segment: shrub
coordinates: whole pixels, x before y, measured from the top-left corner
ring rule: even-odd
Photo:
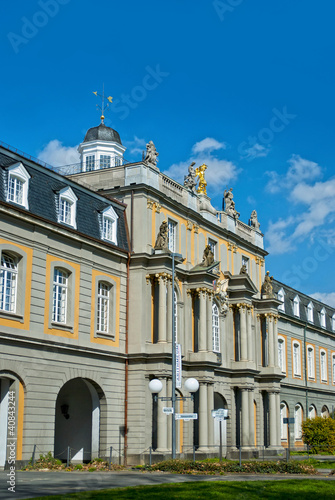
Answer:
[[[75,466],[75,470],[82,470],[83,469],[83,465],[81,464],[76,464]]]
[[[89,467],[88,471],[91,472],[93,472],[97,470],[97,468],[95,467]]]
[[[313,419],[308,419],[302,423],[303,439],[304,443],[310,446],[312,453],[318,453],[326,450],[330,453],[335,453],[335,420],[330,418],[317,417]]]

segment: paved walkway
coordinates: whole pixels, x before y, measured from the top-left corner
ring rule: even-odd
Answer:
[[[208,476],[193,476],[154,472],[148,473],[144,473],[136,470],[132,471],[127,470],[118,472],[96,472],[92,473],[84,472],[48,472],[20,471],[16,473],[16,482],[15,493],[8,491],[9,484],[7,484],[8,476],[8,471],[0,471],[0,500],[36,498],[38,496],[73,493],[82,491],[131,486],[146,485],[157,485],[167,483],[194,482],[203,481],[243,481],[299,479],[314,479],[335,481],[335,476],[324,476],[284,475],[244,475]]]

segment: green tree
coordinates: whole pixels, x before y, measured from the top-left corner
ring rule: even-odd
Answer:
[[[335,420],[331,418],[317,417],[313,419],[308,419],[302,423],[303,439],[304,443],[310,446],[312,453],[318,453],[322,451],[327,451],[330,453],[335,453]]]

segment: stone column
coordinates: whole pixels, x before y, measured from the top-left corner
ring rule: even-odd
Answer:
[[[247,323],[247,340],[248,360],[251,361],[255,362],[254,353],[254,342],[252,326],[252,314],[251,309],[248,308],[246,315]]]
[[[207,329],[206,327],[207,335],[207,351],[212,353],[213,349],[212,328],[212,299],[211,295],[208,294],[206,303],[207,303],[206,311],[207,321]]]
[[[280,392],[276,392],[275,396],[276,402],[276,406],[277,424],[277,438],[276,445],[279,446],[281,445],[281,431],[280,412]]]
[[[255,426],[254,405],[254,393],[253,389],[248,390],[249,406],[249,445],[253,447],[255,446]]]
[[[167,440],[168,430],[167,426],[168,424],[167,419],[167,415],[164,414],[162,410],[167,403],[158,398],[157,425],[157,452],[166,452],[168,448],[167,447]],[[161,380],[163,386],[162,390],[159,394],[159,397],[167,397],[166,390],[167,381],[164,377]]]
[[[167,335],[167,341],[171,343],[172,341],[172,287],[170,282],[166,282],[167,296],[167,307],[166,311],[167,327],[167,332],[166,337]]]
[[[267,318],[268,326],[268,366],[273,367],[275,366],[274,357],[274,343],[273,322],[273,317],[271,316]]]
[[[166,419],[167,439],[167,446],[168,450],[172,450],[172,415],[168,415],[162,414],[164,415]],[[166,382],[166,394],[168,397],[172,396],[172,379],[168,378]],[[164,401],[162,406],[169,406],[172,404],[169,400],[165,402]],[[178,421],[176,421],[176,426],[178,425]],[[177,408],[178,408],[177,404],[179,403],[176,403]]]
[[[227,428],[230,427],[231,437],[231,447],[236,449],[236,400],[234,388],[232,387],[230,392],[231,396],[231,411],[229,415],[229,419],[227,422]]]
[[[211,414],[211,410],[214,409],[214,384],[208,384],[208,394],[207,392],[208,400],[208,443],[210,452],[214,452],[218,450],[213,447],[214,443],[214,419]]]
[[[277,436],[277,423],[276,406],[276,396],[275,392],[269,392],[269,431],[270,429],[269,436],[269,441],[270,447],[275,447],[277,443],[276,444]]]
[[[199,451],[208,451],[207,444],[208,446],[208,402],[207,387],[207,383],[203,382],[200,382],[199,395],[199,416],[198,414],[199,422]]]
[[[241,305],[239,309],[240,317],[240,326],[241,338],[240,336],[241,342],[241,360],[245,362],[248,358],[247,330],[246,317],[246,309],[244,305]]]
[[[206,298],[206,293],[204,292],[200,292],[199,299],[199,316],[200,314],[199,322],[199,337],[198,341],[199,347],[199,351],[206,351],[207,349],[207,321]]]
[[[159,321],[158,342],[166,342],[167,338],[166,337],[167,316],[166,305],[166,298],[167,300],[166,293],[167,293],[166,288],[166,282],[164,278],[160,276],[159,281]]]
[[[273,327],[274,345],[274,364],[277,368],[279,366],[278,359],[278,323],[277,325],[278,320],[277,316],[274,316],[273,319]]]
[[[242,446],[245,447],[249,446],[249,406],[248,389],[242,388],[244,389],[241,389],[241,420],[242,418],[241,427],[241,438]]]

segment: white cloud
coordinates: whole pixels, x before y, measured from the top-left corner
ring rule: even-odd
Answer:
[[[218,158],[211,153],[214,149],[222,149],[225,147],[224,143],[221,143],[212,138],[207,138],[195,144],[192,148],[193,155],[188,160],[173,164],[166,171],[162,172],[183,185],[184,180],[184,176],[188,174],[188,167],[194,161],[196,164],[195,168],[203,164],[207,165],[205,177],[208,184],[206,188],[210,187],[211,191],[215,193],[221,192],[226,185],[237,178],[239,171],[236,165],[230,161]]]
[[[271,193],[275,193],[285,189],[291,189],[295,186],[303,182],[312,181],[322,176],[322,169],[318,164],[312,161],[301,158],[299,155],[293,155],[288,161],[289,167],[285,175],[280,175],[275,171],[267,171],[266,174],[270,179],[266,187],[266,190]]]
[[[264,146],[260,144],[257,143],[245,150],[246,155],[243,155],[243,158],[250,160],[261,157],[266,157],[269,153],[271,149],[270,146]]]
[[[201,153],[205,151],[209,153],[216,150],[224,149],[226,148],[226,144],[224,142],[220,142],[213,138],[208,137],[194,144],[192,148],[192,152],[195,154]]]
[[[139,138],[136,136],[134,136],[134,139],[130,141],[124,141],[124,145],[127,147],[127,151],[125,154],[127,157],[127,154],[134,155],[139,155],[141,156],[143,151],[146,151],[146,143],[145,139]]]
[[[335,307],[335,292],[327,293],[317,292],[309,295],[311,296],[311,297],[332,307]]]
[[[38,155],[39,159],[53,166],[61,166],[78,163],[80,162],[79,154],[77,150],[78,146],[70,147],[64,146],[59,140],[55,139],[50,141]]]
[[[292,242],[292,238],[287,235],[287,229],[295,223],[295,218],[291,216],[287,220],[280,219],[274,223],[270,220],[268,228],[265,234],[266,241],[268,242],[267,249],[271,255],[278,254],[282,254],[294,250],[294,246]]]

